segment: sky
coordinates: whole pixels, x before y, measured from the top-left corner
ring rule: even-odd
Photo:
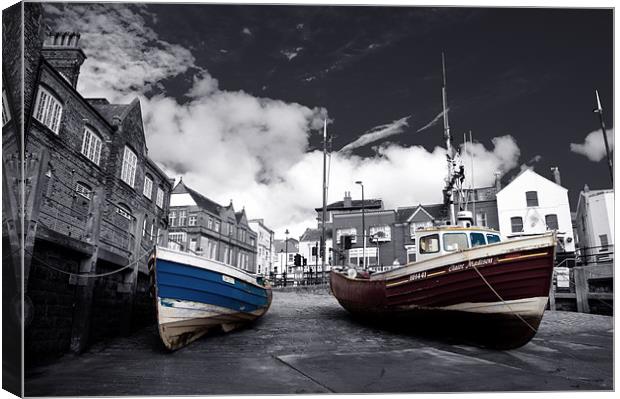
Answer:
[[[492,186],[497,171],[505,185],[525,167],[552,179],[550,167],[558,166],[573,209],[584,183],[594,190],[611,186],[596,108],[595,88],[599,91],[608,135],[613,149],[613,15],[610,9],[305,6],[269,6],[183,4],[46,3],[44,21],[51,30],[81,32],[81,45],[86,55],[77,88],[86,97],[106,97],[112,102],[127,103],[138,96],[141,102],[150,157],[169,174],[224,206],[232,199],[236,211],[245,208],[248,218],[263,218],[279,238],[287,228],[295,238],[308,227],[316,227],[316,208],[321,206],[323,120],[331,137],[328,202],[340,201],[347,190],[358,200],[362,194],[356,180],[363,180],[366,198],[382,198],[387,209],[441,202],[446,168],[442,113],[442,51],[446,56],[448,112],[454,147],[463,151],[466,168],[466,186]],[[475,143],[462,150],[463,135],[471,132]]]

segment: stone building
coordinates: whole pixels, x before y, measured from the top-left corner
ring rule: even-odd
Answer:
[[[222,206],[190,188],[181,180],[173,189],[171,197],[169,219],[168,246],[174,249],[191,252],[197,255],[229,264],[251,273],[256,273],[256,246],[257,234],[250,228],[245,211],[235,212],[232,202],[227,206]]]
[[[160,237],[166,237],[168,202],[172,185],[168,178],[148,156],[140,105],[138,98],[128,104],[111,104],[106,99],[87,99],[76,90],[81,66],[86,57],[79,45],[80,34],[71,32],[49,33],[41,27],[41,4],[25,3],[24,8],[24,109],[21,113],[13,88],[20,81],[4,82],[10,119],[3,127],[3,143],[10,143],[3,151],[3,184],[9,190],[4,194],[3,217],[10,221],[3,230],[3,244],[17,249],[20,235],[25,238],[23,279],[26,302],[25,350],[26,362],[33,362],[71,350],[79,352],[95,341],[131,330],[153,320],[146,261],[148,254]],[[15,152],[21,144],[13,145],[11,135],[15,134],[11,122],[23,118],[26,191],[25,198],[25,229],[22,233],[15,222],[18,218],[19,156]],[[20,18],[13,20],[3,13],[3,25],[21,24]],[[13,260],[12,267],[17,268],[19,263]]]
[[[253,219],[248,221],[250,228],[257,234],[256,245],[256,273],[267,277],[273,269],[274,243],[274,232],[266,226],[263,219]]]

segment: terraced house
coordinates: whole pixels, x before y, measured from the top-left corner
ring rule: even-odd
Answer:
[[[25,331],[27,361],[33,356],[39,360],[71,350],[80,352],[94,341],[129,331],[146,323],[152,315],[148,290],[149,282],[146,262],[148,253],[156,243],[165,244],[167,236],[167,212],[172,182],[149,157],[139,99],[127,104],[111,104],[105,99],[86,98],[77,90],[80,68],[86,57],[79,45],[80,34],[72,32],[46,32],[40,24],[40,4],[25,4],[24,46],[24,106],[23,111],[26,190],[25,231],[21,232],[14,221],[19,219],[15,185],[19,164],[17,155],[3,152],[5,195],[3,218],[9,222],[3,232],[3,243],[14,249],[21,234],[25,237],[24,281],[27,315]],[[3,132],[3,141],[11,142],[11,119],[22,119],[15,96],[9,95],[7,99],[8,120]],[[6,14],[3,23],[8,26],[19,21]],[[12,261],[16,276],[20,262]],[[22,59],[19,55],[7,54],[9,58]],[[19,62],[8,68],[20,68]]]
[[[256,247],[257,233],[251,229],[244,209],[238,212],[235,211],[231,200],[228,206],[220,205],[187,186],[181,179],[172,192],[170,206],[168,244],[170,248],[189,252],[193,254],[226,263],[252,273],[257,273],[256,264]]]

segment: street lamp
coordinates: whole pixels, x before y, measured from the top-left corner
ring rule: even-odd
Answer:
[[[365,251],[366,247],[365,232],[365,209],[364,190],[364,186],[362,182],[363,181],[356,181],[355,184],[359,184],[361,186],[362,194],[362,229],[363,251],[362,255],[363,261],[363,268],[365,271],[366,267],[366,262]]]
[[[287,276],[288,256],[288,236],[289,232],[286,228],[285,235],[285,256],[283,269],[284,285],[285,287],[286,285],[287,281]]]

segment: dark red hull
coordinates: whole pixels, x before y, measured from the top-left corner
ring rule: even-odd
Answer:
[[[401,273],[387,273],[383,279],[351,279],[339,272],[331,272],[330,279],[332,293],[342,306],[355,315],[384,322],[394,322],[404,327],[417,329],[422,324],[442,329],[455,327],[465,335],[470,329],[470,335],[486,339],[489,345],[508,348],[522,346],[534,336],[542,318],[543,310],[528,309],[533,306],[538,309],[546,304],[551,282],[554,259],[554,247],[550,246],[476,258],[451,264],[443,264],[423,272]]]

